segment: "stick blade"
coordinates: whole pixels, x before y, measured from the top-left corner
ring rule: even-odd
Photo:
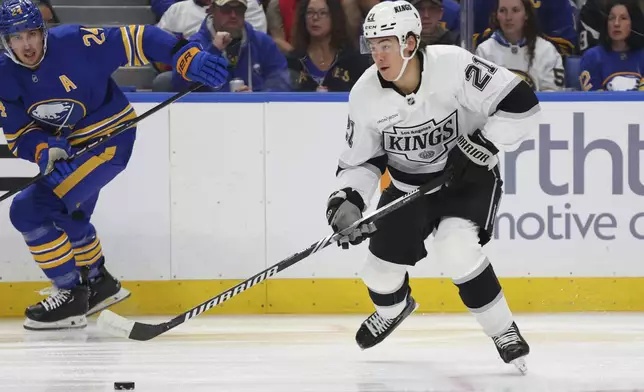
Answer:
[[[97,320],[97,325],[99,329],[112,335],[115,336],[129,339],[131,333],[135,326],[135,322],[127,319],[109,310],[104,310],[99,316]]]

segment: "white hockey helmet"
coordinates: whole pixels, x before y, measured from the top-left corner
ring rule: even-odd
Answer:
[[[415,54],[419,46],[422,27],[421,18],[416,8],[408,2],[403,0],[397,1],[383,1],[375,5],[369,12],[363,25],[363,35],[361,41],[361,53],[366,54],[371,53],[375,50],[374,46],[369,43],[369,39],[375,38],[392,37],[396,37],[400,45],[400,53],[404,61],[404,64],[396,80],[400,78],[406,67],[408,62]],[[406,46],[407,40],[410,35],[414,35],[416,39],[416,46],[410,56],[406,57],[404,51]]]

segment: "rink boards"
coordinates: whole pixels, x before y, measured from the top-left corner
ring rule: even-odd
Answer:
[[[126,314],[174,314],[222,291],[319,240],[328,234],[324,213],[326,199],[334,189],[338,154],[344,145],[347,116],[346,94],[193,94],[140,124],[137,143],[129,168],[102,192],[94,218],[111,271],[123,279],[135,295],[116,310]],[[541,126],[514,152],[501,154],[505,187],[493,240],[485,249],[503,283],[510,305],[518,311],[644,310],[644,264],[641,259],[644,230],[643,130],[644,96],[628,93],[561,93],[540,95],[543,111]],[[295,265],[282,274],[246,292],[213,311],[227,313],[323,313],[366,312],[372,310],[367,292],[357,276],[365,257],[366,245],[345,252],[333,246]],[[40,298],[35,292],[47,284],[30,257],[19,233],[10,226],[8,201],[0,204],[0,315],[21,315],[25,306]],[[411,270],[413,292],[423,311],[461,311],[465,309],[439,261],[434,259],[430,238],[427,242],[429,256]],[[36,174],[31,164],[4,157],[0,159],[0,178],[24,177]],[[139,115],[166,98],[168,94],[130,94]]]

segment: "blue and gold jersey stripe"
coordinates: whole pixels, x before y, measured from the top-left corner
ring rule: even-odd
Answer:
[[[145,29],[145,25],[128,25],[120,28],[128,66],[140,66],[149,64],[150,62],[145,55],[143,48],[143,37]]]
[[[18,150],[17,145],[19,138],[35,130],[43,130],[40,126],[33,121],[24,127],[20,128],[16,133],[10,134],[5,133],[5,137],[7,141],[8,147],[15,156],[18,156]]]
[[[61,183],[52,190],[61,199],[89,175],[100,166],[112,160],[116,154],[117,148],[116,146],[106,147],[105,151],[98,155],[92,157],[85,162]]]
[[[72,146],[78,145],[95,138],[103,136],[112,132],[115,127],[123,123],[136,118],[136,114],[132,106],[129,104],[122,111],[108,118],[96,123],[84,127],[75,131],[69,135],[67,139]]]

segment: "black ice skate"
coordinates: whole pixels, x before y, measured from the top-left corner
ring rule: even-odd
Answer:
[[[492,338],[497,348],[499,354],[505,363],[511,363],[516,366],[519,371],[523,374],[527,374],[527,368],[524,357],[529,354],[530,350],[529,345],[522,336],[515,322],[510,326],[506,331],[499,335]]]
[[[88,309],[88,298],[89,294],[87,285],[80,284],[71,289],[55,289],[51,290],[51,294],[44,300],[26,309],[25,313],[26,319],[24,323],[24,328],[30,330],[53,330],[77,328],[83,328],[87,326],[86,314]]]
[[[89,310],[86,316],[90,316],[128,298],[131,294],[129,291],[121,287],[121,283],[109,273],[103,265],[99,269],[99,275],[95,278],[90,279],[89,284],[90,293],[89,300]]]
[[[410,294],[407,298],[407,302],[406,306],[400,315],[392,319],[388,319],[381,317],[376,311],[364,321],[356,334],[356,341],[359,347],[363,350],[374,346],[381,342],[406,318],[417,309],[418,305]]]

